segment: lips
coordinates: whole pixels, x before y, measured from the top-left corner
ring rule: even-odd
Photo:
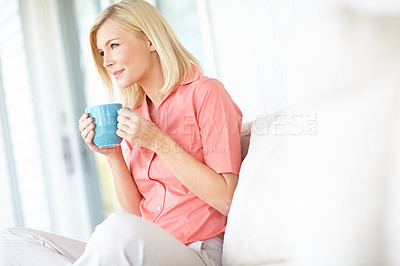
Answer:
[[[122,73],[124,70],[120,70],[116,71],[112,73],[115,79],[119,79],[118,78]]]

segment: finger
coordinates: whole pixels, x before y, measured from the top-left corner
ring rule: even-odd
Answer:
[[[88,113],[85,113],[80,117],[79,122],[79,127],[81,130],[81,126],[82,128],[84,122],[90,117]]]
[[[128,125],[124,124],[118,123],[118,126],[117,126],[119,130],[125,133],[134,133],[131,129],[130,131],[130,127]]]
[[[123,129],[124,125],[123,123],[118,123],[117,126],[118,129],[121,130]]]
[[[95,134],[94,130],[91,130],[88,135],[86,141],[86,142],[90,149],[96,152],[99,152],[101,148],[98,147],[93,141],[93,140]]]
[[[89,132],[89,130],[93,130],[95,128],[95,124],[94,123],[90,123],[90,124],[86,126],[87,125],[83,126],[80,126],[81,134],[81,135],[84,140]]]
[[[132,136],[131,136],[126,132],[121,130],[117,130],[116,133],[116,135],[124,139],[128,139],[126,138],[130,137],[132,138]]]
[[[131,118],[126,116],[122,116],[120,114],[117,118],[117,120],[118,122],[123,123],[130,120]]]
[[[136,112],[131,111],[124,108],[122,109],[121,109],[117,118],[118,123],[119,122],[123,122],[129,120],[135,119],[135,118],[137,119],[142,116]]]
[[[79,120],[78,127],[81,132],[82,132],[83,128],[83,124],[85,119],[87,119],[87,116],[86,118],[84,113]]]
[[[125,125],[128,127],[137,127],[139,124],[141,120],[139,117],[136,116],[131,119],[126,120],[121,123]],[[143,119],[146,121],[148,120]]]
[[[94,130],[95,126],[95,124],[93,123],[91,123],[86,126],[87,127],[82,128],[81,132],[81,136],[85,139],[90,130]]]
[[[87,128],[81,131],[81,137],[84,139],[82,140],[86,140],[87,136],[89,132],[89,129]]]
[[[93,119],[92,117],[88,117],[84,119],[83,119],[79,125],[79,129],[81,132],[93,124]]]
[[[79,124],[83,122],[83,120],[87,118],[89,115],[88,113],[84,113],[84,115],[83,113],[79,120]]]
[[[83,140],[87,140],[86,139],[88,132],[87,130],[83,130],[82,132],[81,130],[81,136]]]
[[[125,130],[123,131],[126,131],[126,128],[135,129],[139,127],[141,119],[139,117],[135,116],[131,119],[127,120],[120,119],[119,125],[120,124],[121,124],[121,128]],[[142,119],[146,122],[148,120],[144,119]],[[123,127],[124,126],[126,127]]]
[[[87,145],[92,146],[92,143],[94,146],[93,142],[93,138],[95,133],[94,130],[89,130],[84,140],[85,140],[86,144],[89,144]]]
[[[133,113],[135,113],[126,107],[125,107],[121,109],[120,109],[118,113],[118,115],[124,116],[128,116]]]

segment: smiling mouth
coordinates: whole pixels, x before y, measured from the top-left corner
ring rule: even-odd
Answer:
[[[122,73],[124,70],[121,70],[113,72],[113,75],[115,79],[119,79],[118,78]]]

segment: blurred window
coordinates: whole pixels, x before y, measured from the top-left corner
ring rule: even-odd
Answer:
[[[200,25],[198,9],[196,0],[176,0],[172,1],[166,0],[157,0],[155,3],[157,7],[169,23],[173,28],[183,46],[199,60],[205,71],[206,63],[204,51],[202,34]]]
[[[89,39],[89,31],[97,14],[104,8],[114,2],[110,0],[74,0],[76,25],[78,29],[80,52],[80,63],[82,71],[86,102],[86,106],[102,104],[110,102],[109,96],[107,90],[103,85],[94,65],[91,53]],[[115,211],[120,210],[119,204],[115,194],[112,175],[104,156],[94,153],[93,154],[95,159],[104,209],[104,215],[106,216]]]
[[[11,226],[26,226],[44,230],[50,230],[51,223],[40,151],[38,140],[38,131],[36,126],[35,115],[30,84],[27,60],[19,2],[18,0],[0,0],[0,115],[1,119],[0,126],[0,227]]]

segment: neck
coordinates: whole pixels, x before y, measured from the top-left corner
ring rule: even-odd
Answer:
[[[157,107],[160,105],[165,96],[160,90],[164,84],[164,80],[160,62],[157,59],[154,63],[145,80],[143,80],[140,84],[146,94],[153,104]]]

